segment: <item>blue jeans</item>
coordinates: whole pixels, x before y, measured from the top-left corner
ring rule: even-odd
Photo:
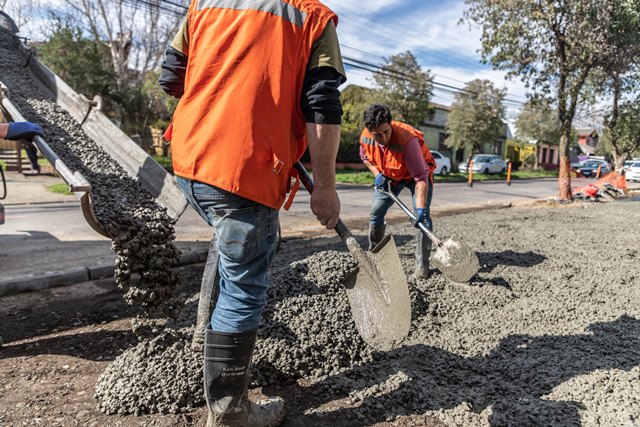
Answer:
[[[262,311],[266,303],[266,293],[269,280],[269,266],[275,254],[278,236],[279,211],[207,184],[182,178],[175,177],[189,203],[210,226],[214,227],[218,258],[219,294],[211,318],[211,329],[218,332],[229,333],[247,332],[256,329],[260,323]]]
[[[374,190],[374,197],[370,214],[370,223],[373,225],[380,226],[385,224],[385,215],[389,209],[394,203],[391,197],[377,190]],[[416,184],[414,180],[407,182],[398,182],[390,187],[394,195],[398,196],[401,191],[405,188],[409,189],[412,195],[414,213],[416,200],[415,189]],[[433,186],[430,180],[428,183],[428,194],[425,206],[425,218],[424,223],[430,231],[432,229],[432,220],[430,216],[430,208],[433,191]]]

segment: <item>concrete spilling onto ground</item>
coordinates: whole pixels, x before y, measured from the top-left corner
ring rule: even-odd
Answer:
[[[411,418],[429,413],[447,425],[481,426],[492,425],[638,425],[640,420],[640,204],[632,202],[574,204],[567,207],[497,210],[437,219],[434,230],[439,237],[453,236],[477,252],[481,269],[468,285],[453,284],[436,271],[428,280],[413,281],[414,228],[407,226],[391,227],[409,280],[412,311],[412,328],[403,346],[389,352],[374,352],[358,337],[341,281],[356,264],[336,237],[285,243],[274,261],[271,288],[253,364],[253,385],[280,384],[299,380],[306,396],[315,403],[306,413],[323,413],[323,404],[346,397],[349,403],[331,407],[332,415],[346,421],[342,425],[364,425],[396,419],[399,425],[411,425]],[[4,40],[0,42],[0,67],[3,81],[13,88],[21,88],[13,99],[29,119],[43,123],[49,142],[71,168],[79,170],[96,186],[95,201],[101,221],[114,236],[123,236],[113,244],[120,257],[118,280],[121,286],[131,286],[127,299],[149,307],[173,293],[174,275],[144,277],[132,282],[130,274],[171,266],[177,254],[171,243],[172,224],[160,208],[83,134],[67,115],[38,93]],[[106,413],[182,412],[202,404],[201,355],[189,350],[197,297],[192,291],[177,321],[167,325],[161,334],[126,351],[110,365],[99,380],[95,391],[99,408]],[[196,289],[200,280],[193,277],[184,289]]]
[[[435,231],[438,236],[453,236],[474,248],[481,262],[481,272],[467,285],[453,284],[436,271],[429,280],[409,280],[412,309],[412,329],[402,348],[387,352],[373,352],[357,335],[345,294],[339,283],[355,264],[338,239],[313,239],[295,244],[289,241],[275,259],[268,305],[254,358],[253,385],[281,384],[298,379],[312,380],[305,393],[331,400],[346,396],[358,408],[338,409],[359,425],[400,418],[399,425],[411,425],[410,416],[431,414],[447,425],[636,425],[640,419],[640,246],[638,201],[612,204],[588,204],[565,208],[511,209],[436,219]],[[190,331],[184,324],[193,324],[193,311],[182,316],[184,321],[144,347],[127,350],[102,376],[97,394],[101,409],[110,412],[180,411],[202,404],[200,355],[189,351]],[[413,271],[414,229],[409,226],[391,227],[408,277]]]
[[[175,222],[147,191],[141,188],[140,183],[129,177],[125,171],[92,140],[86,136],[79,124],[65,111],[58,106],[42,91],[23,66],[25,61],[17,55],[13,39],[5,33],[0,32],[0,80],[8,86],[11,100],[27,119],[41,124],[45,132],[45,140],[53,150],[72,171],[80,171],[91,184],[95,213],[103,227],[112,238],[112,247],[117,256],[116,263],[116,279],[119,286],[128,290],[125,298],[131,304],[143,308],[147,315],[165,317],[175,314],[180,304],[172,299],[178,281],[170,269],[179,260],[179,252],[173,243]]]

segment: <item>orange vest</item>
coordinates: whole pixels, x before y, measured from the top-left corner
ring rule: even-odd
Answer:
[[[364,129],[360,138],[360,143],[364,150],[365,154],[371,163],[384,175],[394,181],[409,181],[413,179],[406,166],[404,159],[405,147],[408,141],[415,137],[419,138],[422,154],[430,170],[429,177],[432,182],[436,164],[427,146],[424,142],[424,137],[422,132],[404,123],[396,121],[391,121],[392,135],[390,141],[386,145],[384,150],[376,143],[368,129]]]
[[[293,166],[306,150],[305,120],[300,106],[303,83],[313,44],[322,34],[328,22],[333,19],[337,23],[337,15],[317,0],[292,0],[237,2],[221,2],[217,0],[191,0],[188,20],[189,44],[184,93],[173,116],[172,153],[174,171],[179,176],[209,184],[276,209],[281,207],[289,190]]]

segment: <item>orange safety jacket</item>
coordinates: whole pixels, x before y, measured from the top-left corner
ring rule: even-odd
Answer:
[[[375,141],[369,130],[365,128],[362,133],[360,139],[360,143],[369,161],[384,175],[394,181],[409,181],[413,179],[406,166],[404,159],[405,147],[408,141],[415,137],[419,139],[422,153],[429,169],[429,179],[433,184],[433,175],[436,167],[436,163],[427,146],[424,142],[424,137],[422,132],[404,123],[396,121],[391,121],[392,133],[390,141],[385,146],[384,150]]]
[[[291,177],[296,175],[292,165],[303,155],[307,145],[305,121],[300,103],[304,78],[314,42],[321,36],[328,22],[333,19],[337,25],[337,15],[317,0],[191,0],[188,18],[188,61],[185,79],[185,89],[173,117],[171,134],[173,166],[176,175],[209,184],[276,209],[281,207],[291,186]],[[298,180],[290,199],[299,185]]]

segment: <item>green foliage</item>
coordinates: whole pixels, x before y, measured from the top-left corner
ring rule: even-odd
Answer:
[[[150,145],[150,136],[148,127],[152,125],[162,129],[168,126],[172,112],[177,104],[177,100],[165,94],[157,83],[159,72],[155,71],[141,74],[130,71],[128,79],[119,79],[113,68],[110,52],[106,45],[84,36],[80,28],[58,18],[54,22],[54,27],[48,39],[38,50],[42,61],[64,80],[75,90],[90,99],[99,94],[103,99],[103,112],[113,120],[128,135],[138,135],[144,146]]]
[[[47,41],[39,47],[38,52],[43,62],[78,92],[83,94],[90,99],[95,95],[100,95],[108,103],[104,106],[108,110],[113,109],[112,101],[116,89],[114,82],[116,77],[111,64],[109,51],[103,44],[84,38],[81,29],[64,22],[58,21],[53,24],[53,29]]]
[[[507,71],[509,76],[521,78],[532,92],[542,97],[551,98],[558,111],[558,118],[562,125],[560,148],[562,176],[559,185],[561,199],[572,199],[568,163],[570,133],[578,104],[585,95],[585,85],[594,71],[614,61],[620,50],[629,41],[624,38],[625,33],[638,32],[637,22],[626,17],[638,16],[638,0],[558,0],[554,1],[502,0],[465,0],[467,7],[465,18],[481,27],[482,55],[484,61],[492,64],[495,68]]]
[[[529,141],[533,140],[542,143],[558,145],[562,134],[562,128],[556,111],[546,102],[541,102],[529,101],[521,112],[517,120],[517,125],[518,139],[525,141]]]
[[[448,119],[447,129],[449,136],[444,143],[449,147],[456,150],[463,148],[470,148],[472,153],[478,150],[481,145],[493,143],[499,136],[503,123],[505,111],[502,102],[504,98],[504,91],[496,88],[490,81],[477,79],[467,84],[464,90],[456,94]]]
[[[364,112],[371,102],[374,92],[370,89],[354,85],[348,85],[341,93],[341,99],[343,110],[340,145],[338,155],[338,162],[344,162],[348,163],[361,161],[359,157],[359,136],[363,129],[363,116]]]
[[[363,128],[363,118],[364,112],[370,104],[374,96],[374,91],[368,88],[355,85],[348,85],[341,93],[341,100],[343,109],[342,122],[342,130],[345,131],[360,132]]]
[[[536,162],[536,155],[533,153],[530,154],[525,157],[524,162],[525,167],[531,167],[535,166]]]
[[[428,71],[423,71],[421,66],[417,62],[416,57],[408,51],[387,58],[382,66],[383,72],[374,74],[373,78],[377,91],[373,100],[386,105],[391,109],[394,119],[402,121],[416,127],[422,124],[429,109],[429,102],[433,78]]]
[[[610,152],[613,156],[616,162],[616,166],[620,167],[626,159],[631,158],[640,150],[640,97],[633,100],[624,102],[620,105],[619,112],[619,116],[614,130],[617,136],[615,142],[611,137],[611,129],[607,129],[605,136],[604,146],[610,148]]]
[[[47,186],[47,190],[53,193],[67,195],[73,195],[73,193],[69,191],[69,187],[68,184],[64,183],[58,183]]]

